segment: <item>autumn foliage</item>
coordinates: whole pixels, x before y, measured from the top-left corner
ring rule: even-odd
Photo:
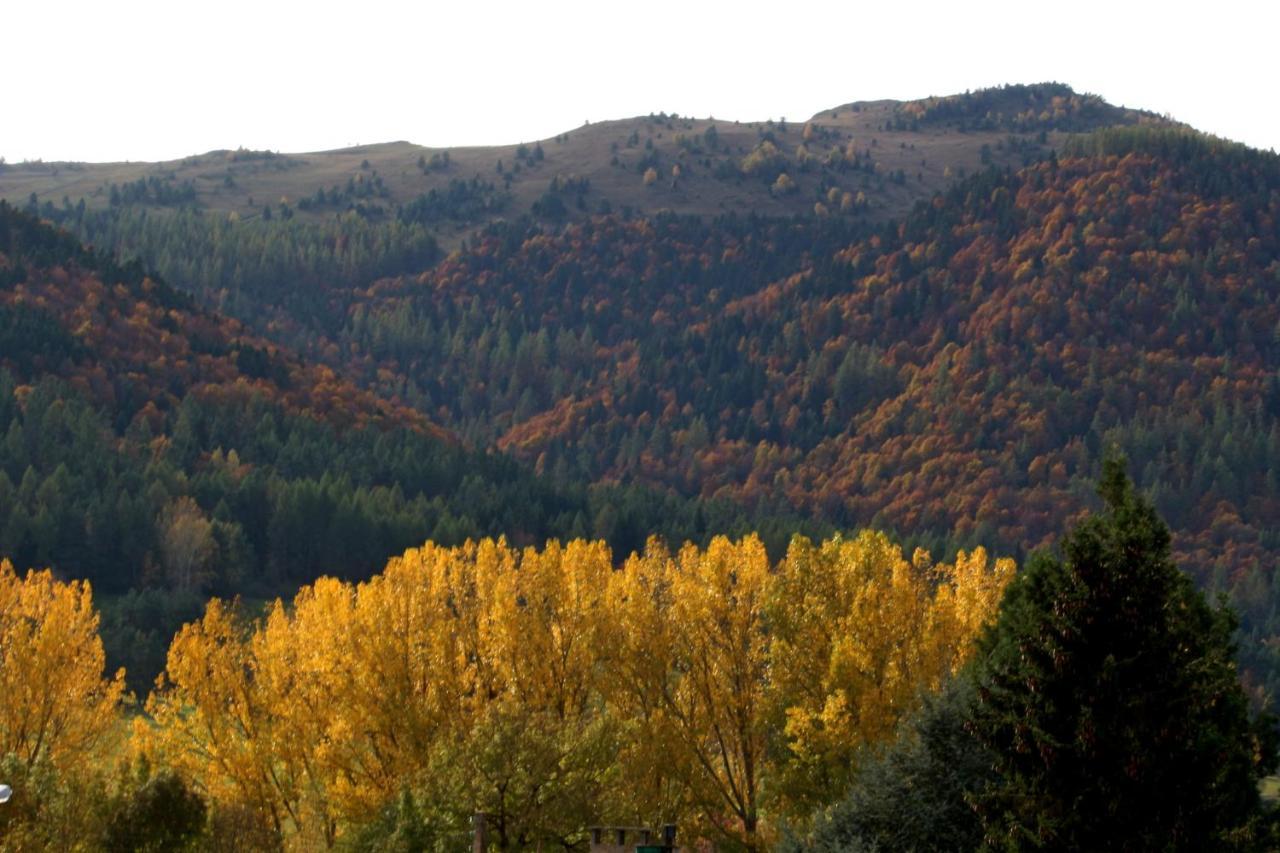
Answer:
[[[383,573],[358,586],[327,578],[301,590],[290,608],[278,602],[264,620],[247,623],[219,600],[174,639],[164,683],[147,704],[156,724],[144,732],[145,747],[158,761],[179,769],[216,803],[238,803],[266,816],[283,836],[304,847],[327,847],[411,790],[437,831],[458,843],[473,812],[491,813],[502,846],[578,841],[591,823],[678,820],[688,834],[762,850],[783,817],[802,820],[845,779],[859,745],[887,738],[898,719],[969,657],[978,627],[991,618],[1013,565],[979,551],[944,566],[921,554],[911,563],[880,533],[815,544],[797,538],[785,559],[773,566],[756,537],[670,552],[656,540],[617,569],[605,544],[581,540],[522,551],[491,539],[447,549],[428,544],[392,560]]]
[[[904,530],[935,552],[975,543],[1031,551],[1093,505],[1092,481],[1104,446],[1120,445],[1175,532],[1174,552],[1206,584],[1231,594],[1252,637],[1245,654],[1254,676],[1274,695],[1280,666],[1264,647],[1280,630],[1271,614],[1275,591],[1265,566],[1276,550],[1280,505],[1280,381],[1274,374],[1280,316],[1273,294],[1280,269],[1280,158],[1181,131],[1139,127],[1096,134],[1018,172],[994,170],[965,179],[892,226],[859,228],[827,221],[636,219],[601,218],[552,230],[516,225],[494,227],[422,275],[377,282],[357,296],[340,339],[355,348],[354,368],[388,391],[406,388],[433,418],[562,477],[651,484],[684,494],[730,498],[745,506],[782,507],[847,528],[869,525]],[[1048,128],[1092,108],[1090,99],[1061,104],[1045,89]],[[968,120],[999,120],[1000,107],[985,94],[980,102],[957,102]]]
[[[27,771],[45,763],[63,772],[84,773],[103,759],[124,692],[123,672],[104,678],[105,660],[89,583],[79,581],[59,582],[49,570],[31,571],[20,577],[7,559],[0,562],[0,757],[13,756]]]

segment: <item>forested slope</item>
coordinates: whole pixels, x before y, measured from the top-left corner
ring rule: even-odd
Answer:
[[[111,597],[106,608],[106,641],[113,660],[124,660],[139,687],[158,672],[169,632],[197,612],[207,594],[275,595],[326,574],[360,579],[380,566],[388,554],[428,539],[457,544],[472,536],[503,534],[522,544],[589,534],[605,537],[625,555],[656,533],[676,542],[705,539],[710,532],[759,526],[776,550],[796,528],[823,529],[783,512],[755,518],[729,502],[691,501],[638,488],[564,482],[552,484],[501,453],[472,449],[401,403],[389,402],[207,310],[134,265],[124,267],[0,202],[0,523],[0,551],[22,566],[52,566],[60,575],[87,579]]]
[[[532,542],[545,535],[603,535],[625,553],[654,529],[640,514],[683,518],[658,532],[699,536],[753,516],[776,551],[799,516],[824,529],[877,525],[939,552],[977,543],[1025,554],[1088,508],[1101,450],[1119,444],[1175,529],[1176,552],[1213,588],[1230,591],[1246,616],[1252,656],[1274,632],[1269,561],[1276,550],[1280,395],[1276,157],[1176,129],[1129,127],[1059,140],[1057,149],[961,180],[896,223],[855,216],[764,217],[606,214],[557,223],[544,217],[495,221],[446,254],[412,221],[370,219],[350,210],[335,219],[216,220],[192,211],[153,216],[128,205],[98,217],[70,206],[55,214],[67,224],[162,260],[201,301],[252,319],[257,338],[240,329],[194,361],[248,376],[204,383],[195,398],[152,382],[108,389],[127,404],[111,423],[122,434],[148,399],[176,414],[254,383],[287,411],[355,418],[356,435],[384,435],[361,420],[438,423],[468,446],[510,454],[572,499],[469,501],[414,528],[452,540],[481,529]],[[899,108],[889,126],[905,134],[986,130],[1068,132],[1132,118],[1080,97],[1038,112],[1017,108],[1026,92],[998,90]],[[405,497],[457,495],[461,474],[404,484],[391,455],[377,473],[348,472],[358,487],[400,487]],[[111,337],[84,299],[71,329],[20,317],[43,343],[22,350],[47,361],[40,347],[86,346],[73,332]],[[271,539],[258,535],[259,574],[307,579],[318,556],[264,558]],[[201,453],[251,452],[254,441],[203,432]],[[179,389],[185,357],[147,344],[138,348],[139,363],[175,366]],[[650,487],[642,500],[599,502],[600,487]],[[106,373],[79,368],[80,390],[102,400]],[[306,476],[343,476],[318,449]],[[375,566],[383,537],[355,564]],[[691,510],[690,498],[720,501],[714,510]],[[661,494],[681,510],[649,509]]]
[[[1280,245],[1276,229],[1280,167],[1275,156],[1180,132],[1120,130],[1089,137],[1066,155],[1018,171],[994,170],[960,183],[897,225],[873,227],[809,221],[606,218],[558,229],[515,225],[494,227],[423,275],[378,282],[359,295],[339,339],[361,375],[477,441],[494,444],[563,477],[645,482],[686,493],[787,505],[840,526],[889,525],[931,545],[989,543],[1024,553],[1090,504],[1090,482],[1104,446],[1120,445],[1174,527],[1178,552],[1217,588],[1232,590],[1255,630],[1271,613],[1269,562],[1276,550],[1280,338]]]

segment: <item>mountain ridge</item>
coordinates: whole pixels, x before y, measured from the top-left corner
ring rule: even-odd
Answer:
[[[1112,106],[1061,84],[1033,84],[911,101],[857,101],[822,111],[804,122],[695,119],[662,113],[585,124],[543,140],[486,146],[438,147],[398,141],[303,153],[220,149],[171,161],[155,163],[25,163],[0,168],[0,197],[24,205],[34,192],[43,203],[84,200],[89,210],[113,208],[113,193],[132,193],[158,213],[174,206],[254,218],[273,205],[305,219],[353,210],[369,216],[391,216],[434,192],[440,200],[423,219],[447,248],[456,247],[469,231],[492,220],[530,214],[547,221],[572,220],[611,209],[652,214],[662,210],[713,216],[733,211],[780,215],[850,215],[874,221],[900,216],[960,175],[993,164],[1014,166],[1059,148],[1070,133],[1116,124],[1174,124],[1155,114]]]

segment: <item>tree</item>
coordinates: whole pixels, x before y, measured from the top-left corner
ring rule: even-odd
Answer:
[[[818,812],[807,836],[787,838],[780,848],[788,853],[804,850],[813,853],[850,853],[854,851],[899,850],[969,851],[982,847],[982,826],[969,801],[991,778],[992,755],[975,741],[965,727],[975,694],[972,679],[959,676],[948,683],[940,693],[926,696],[921,708],[904,722],[894,743],[862,749],[847,793],[833,805]]]
[[[1212,609],[1170,558],[1170,532],[1148,501],[1135,494],[1120,460],[1106,460],[1099,490],[1106,510],[1082,522],[1063,542],[1060,556],[1039,552],[1011,585],[994,627],[982,638],[972,730],[979,742],[994,753],[997,779],[975,799],[990,848],[1034,848],[1103,850],[1248,848],[1257,842],[1259,810],[1258,779],[1275,765],[1275,739],[1251,720],[1234,659],[1233,618],[1225,608]]]
[[[752,536],[735,543],[719,536],[704,551],[688,544],[673,558],[659,542],[651,540],[643,556],[633,556],[612,579],[613,611],[623,629],[612,657],[618,662],[610,686],[623,715],[637,721],[641,734],[637,757],[629,763],[638,788],[649,781],[659,804],[668,792],[660,790],[665,779],[674,778],[698,811],[696,832],[754,851],[766,847],[761,835],[761,784],[765,769],[766,730],[761,693],[768,667],[768,639],[762,620],[770,572],[769,559],[759,538]]]
[[[140,751],[190,781],[216,817],[247,809],[266,818],[268,837],[307,849],[331,848],[354,826],[369,844],[396,834],[430,833],[451,848],[475,812],[487,813],[498,849],[581,846],[591,824],[679,822],[689,837],[757,851],[771,844],[784,806],[813,792],[799,784],[841,778],[855,745],[890,735],[899,717],[962,660],[998,593],[1006,562],[991,568],[980,550],[948,567],[907,563],[885,536],[869,533],[816,546],[797,539],[783,567],[772,566],[760,538],[714,539],[705,550],[689,543],[673,555],[655,540],[617,571],[606,543],[580,541],[519,550],[491,538],[448,549],[430,543],[391,560],[384,572],[359,585],[327,577],[301,590],[288,608],[278,600],[263,619],[245,624],[214,599],[202,619],[179,632],[169,652],[166,677],[147,703],[155,725],[137,727]]]
[[[206,569],[216,550],[216,541],[213,534],[213,526],[192,498],[184,495],[167,505],[159,518],[159,540],[166,573],[172,587],[179,592],[198,592],[208,580]]]
[[[124,670],[104,679],[104,652],[98,633],[99,617],[93,606],[90,585],[84,581],[58,582],[49,571],[30,571],[20,579],[7,560],[0,561],[0,756],[13,755],[27,771],[45,761],[57,770],[73,774],[88,770],[99,760],[116,723],[118,707],[124,695]]]
[[[920,549],[910,563],[887,535],[866,530],[855,538],[829,540],[818,545],[796,536],[772,580],[766,609],[770,638],[770,681],[767,693],[777,743],[770,788],[777,807],[799,821],[846,789],[862,748],[891,739],[902,718],[917,706],[922,692],[938,690],[974,653],[974,638],[994,616],[1001,594],[1015,573],[1012,559],[989,560],[984,549],[958,553],[954,564],[936,564]]]
[[[287,725],[258,682],[259,662],[245,639],[245,629],[219,600],[213,599],[201,621],[187,625],[175,637],[169,651],[165,679],[150,696],[146,707],[156,726],[135,728],[142,754],[196,782],[198,791],[214,804],[225,801],[241,804],[268,818],[276,836],[288,824],[302,826],[298,767],[281,756],[281,744],[292,739],[277,733]]]
[[[192,849],[205,828],[206,810],[204,802],[180,777],[170,771],[164,771],[148,779],[142,780],[140,786],[120,798],[108,820],[103,840],[105,849],[136,851],[140,853],[160,853]]]

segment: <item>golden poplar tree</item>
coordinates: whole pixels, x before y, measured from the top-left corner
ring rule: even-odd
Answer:
[[[694,806],[684,822],[691,832],[757,849],[768,846],[761,827],[761,785],[766,773],[766,737],[763,702],[768,663],[768,640],[762,620],[771,571],[768,556],[760,540],[753,535],[736,543],[719,536],[704,551],[687,544],[674,559],[654,541],[643,556],[631,559],[617,577],[613,596],[620,619],[619,664],[611,680],[616,680],[615,700],[630,714],[644,721],[640,731],[645,740],[636,751],[653,762],[648,771],[682,783],[681,799]]]
[[[170,766],[195,783],[204,795],[215,803],[243,806],[266,818],[278,834],[302,834],[308,830],[304,808],[305,767],[293,759],[288,707],[279,707],[281,686],[267,669],[291,664],[287,658],[272,662],[258,656],[279,652],[252,641],[251,632],[221,600],[213,599],[201,621],[187,625],[176,635],[168,654],[166,670],[146,706],[154,725],[138,724],[139,747],[156,761]],[[272,616],[277,622],[284,617],[278,606]]]
[[[125,688],[123,670],[104,678],[104,651],[98,634],[99,618],[93,607],[90,584],[84,581],[58,582],[49,571],[30,571],[20,578],[8,560],[0,561],[0,755],[12,755],[28,769],[46,761],[61,773],[78,774],[91,769],[103,758],[103,750],[116,723]]]
[[[990,561],[983,549],[959,553],[953,565],[935,564],[920,550],[910,563],[885,534],[867,531],[852,539],[833,538],[817,546],[800,536],[793,540],[770,589],[767,618],[771,637],[769,698],[777,765],[772,787],[777,806],[794,820],[804,818],[846,786],[859,748],[889,738],[905,713],[915,708],[921,692],[934,690],[973,654],[973,641],[982,625],[994,616],[1004,587],[1014,574],[1012,560]]]
[[[608,811],[618,743],[615,725],[602,700],[599,681],[608,674],[600,665],[608,617],[604,601],[612,565],[611,553],[603,542],[574,541],[565,546],[553,541],[540,551],[530,548],[518,552],[487,541],[477,548],[474,573],[481,616],[478,658],[491,666],[473,696],[471,727],[463,737],[458,755],[472,783],[466,797],[474,810],[490,813],[501,843],[522,847],[548,842],[569,845],[583,841],[582,831]]]
[[[471,814],[488,813],[491,835],[502,849],[579,845],[591,823],[680,824],[683,836],[757,851],[770,846],[779,817],[800,817],[842,787],[859,745],[888,737],[922,690],[933,689],[968,657],[970,641],[993,611],[1012,566],[977,551],[936,567],[922,554],[911,564],[885,536],[866,532],[854,540],[794,541],[785,562],[773,567],[759,538],[714,539],[705,550],[688,544],[674,555],[655,540],[618,570],[605,543],[580,541],[520,550],[490,538],[450,549],[428,544],[391,560],[383,573],[359,585],[323,578],[253,624],[243,624],[219,601],[174,639],[163,684],[147,704],[155,723],[139,729],[153,755],[193,780],[216,804],[263,814],[289,846],[305,850],[335,846],[346,829],[376,821],[409,790],[429,831],[446,847],[462,843]]]

